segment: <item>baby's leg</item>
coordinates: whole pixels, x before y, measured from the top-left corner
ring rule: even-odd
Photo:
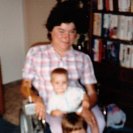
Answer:
[[[47,114],[46,117],[46,121],[48,122],[52,133],[62,133],[61,120],[62,120],[61,117],[53,117]]]

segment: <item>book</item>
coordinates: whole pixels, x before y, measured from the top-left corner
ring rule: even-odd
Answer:
[[[120,44],[120,52],[119,56],[120,64],[122,67],[131,68],[133,68],[133,61],[132,63],[133,59],[133,46],[132,45],[124,44]]]
[[[127,27],[127,23],[126,16],[122,15],[119,15],[118,18],[118,24],[119,22],[117,33],[117,38],[123,40],[125,40],[126,32],[125,34]]]
[[[118,46],[120,46],[119,42],[111,41],[107,41],[106,44],[106,62],[110,62],[115,64],[119,64],[119,53],[120,47]]]
[[[124,58],[125,52],[125,48],[123,43],[121,43],[120,46],[119,56],[120,66],[124,67],[125,65],[125,56]]]
[[[101,32],[102,22],[102,17],[101,13],[94,13],[93,15],[94,19],[93,24],[93,35],[100,36],[101,36]]]
[[[109,0],[110,10],[111,11],[115,10],[114,9],[113,4],[113,0]]]
[[[133,44],[131,47],[131,68],[133,68]]]
[[[114,9],[113,4],[113,0],[105,0],[105,7],[106,11],[113,11]]]
[[[125,32],[127,32],[126,36],[126,40],[130,40],[128,41],[133,40],[133,17],[129,16],[126,16],[127,20],[126,18],[127,22],[127,31]]]
[[[109,0],[105,0],[105,7],[106,11],[110,11],[110,5]]]
[[[103,43],[101,39],[94,39],[93,48],[93,60],[96,62],[101,62],[104,58],[104,48]]]
[[[128,0],[118,0],[118,10],[121,12],[129,12],[130,10],[130,2],[132,1]]]
[[[109,33],[109,37],[112,38],[117,38],[118,22],[118,15],[112,14],[110,14],[110,20]]]
[[[119,12],[118,11],[118,0],[113,0],[113,11]]]
[[[125,55],[124,66],[127,68],[131,68],[131,52],[132,46],[130,45],[125,45],[125,53],[124,57]]]
[[[104,14],[103,19],[103,36],[105,37],[109,37],[109,33],[110,21],[110,14]]]
[[[103,10],[103,0],[97,0],[97,9],[99,10]]]
[[[133,17],[131,16],[129,16],[119,15],[118,21],[119,25],[118,26],[118,30],[117,35],[118,39],[124,40],[128,40],[129,41],[133,39]]]

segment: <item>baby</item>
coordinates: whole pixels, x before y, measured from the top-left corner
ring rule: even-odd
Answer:
[[[54,92],[49,99],[48,104],[48,109],[47,111],[48,113],[53,115],[54,116],[60,116],[67,113],[72,112],[80,112],[82,111],[82,107],[84,107],[88,108],[89,107],[89,103],[88,98],[83,88],[68,86],[68,75],[67,70],[66,70],[63,68],[57,68],[53,70],[51,74],[51,82],[53,86]]]

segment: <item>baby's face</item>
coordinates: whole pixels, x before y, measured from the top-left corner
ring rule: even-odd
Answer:
[[[67,88],[68,82],[67,76],[64,74],[53,74],[52,79],[52,81],[51,81],[55,92],[58,94],[61,94],[65,92]]]

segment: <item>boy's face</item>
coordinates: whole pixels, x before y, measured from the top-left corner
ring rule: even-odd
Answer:
[[[68,79],[66,75],[64,74],[53,74],[52,77],[51,83],[52,83],[54,91],[58,94],[61,94],[65,92],[67,88],[68,83]]]

